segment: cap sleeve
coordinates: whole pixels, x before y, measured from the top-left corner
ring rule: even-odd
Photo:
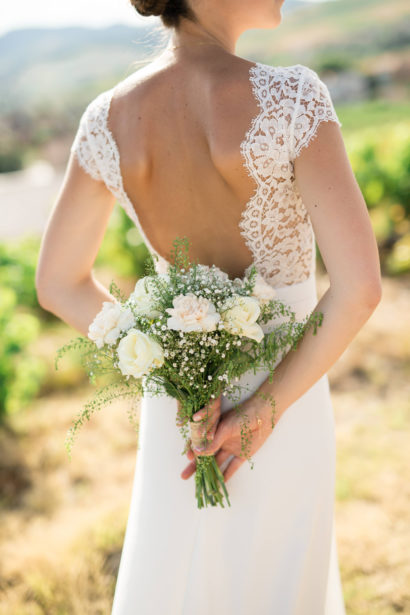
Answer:
[[[328,88],[315,71],[303,65],[299,65],[302,69],[300,73],[300,79],[294,112],[291,125],[290,136],[290,154],[291,160],[297,157],[302,149],[308,145],[316,133],[318,127],[322,121],[333,121],[342,126],[336,113]]]
[[[91,101],[83,113],[80,120],[76,135],[71,146],[70,150],[76,157],[81,167],[95,180],[103,180],[93,150],[94,141],[91,131],[93,122],[95,119],[95,101]]]

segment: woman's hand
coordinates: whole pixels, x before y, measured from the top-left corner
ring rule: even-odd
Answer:
[[[223,472],[225,482],[233,475],[246,459],[245,452],[251,457],[263,444],[272,432],[272,407],[254,395],[240,404],[240,412],[233,408],[224,413],[221,417],[212,441],[204,450],[188,450],[187,455],[191,462],[181,473],[182,479],[188,479],[196,470],[196,454],[201,456],[215,454],[215,458],[219,466],[231,455],[235,455]],[[241,432],[243,428],[244,417],[248,419],[246,433],[248,442],[245,442],[246,452],[242,451],[242,443]]]
[[[188,447],[191,447],[191,443],[195,447],[200,447],[208,443],[213,440],[220,417],[221,413],[221,396],[220,396],[196,412],[193,416],[194,421],[189,421],[191,437],[188,442]],[[178,400],[178,418],[177,422],[178,426],[182,426],[185,423],[181,416],[181,405]]]

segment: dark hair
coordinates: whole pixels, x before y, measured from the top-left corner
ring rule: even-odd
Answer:
[[[196,17],[191,8],[188,4],[188,0],[130,0],[132,4],[138,13],[144,16],[152,16],[150,15],[160,16],[164,26],[170,28],[179,26],[181,16],[194,21],[196,21]]]

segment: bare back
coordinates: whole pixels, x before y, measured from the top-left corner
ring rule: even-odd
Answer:
[[[341,126],[326,86],[312,69],[300,64],[286,67],[255,63],[229,55],[226,60],[188,63],[155,61],[97,97],[85,110],[71,149],[81,165],[94,179],[102,181],[116,197],[139,229],[151,252],[156,252],[163,264],[169,263],[173,239],[187,235],[191,243],[190,258],[206,265],[216,264],[232,277],[241,277],[252,263],[268,283],[276,287],[299,283],[313,275],[315,264],[315,241],[311,221],[296,183],[294,160],[315,135],[319,124],[324,121],[333,121]]]
[[[255,182],[247,173],[239,147],[258,108],[248,77],[250,62],[234,57],[223,65],[202,64],[188,65],[158,65],[154,62],[126,80],[116,90],[111,103],[109,124],[119,149],[124,187],[137,213],[143,228],[157,252],[167,258],[175,236],[188,236],[191,242],[190,256],[204,264],[215,264],[233,276],[240,276],[253,259],[238,226],[241,214],[255,189]]]

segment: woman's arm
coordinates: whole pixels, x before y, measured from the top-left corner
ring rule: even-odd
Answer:
[[[88,327],[101,308],[103,301],[114,301],[114,298],[108,291],[93,275],[93,265],[105,233],[109,218],[115,203],[115,198],[102,181],[93,179],[79,164],[75,155],[71,152],[63,183],[43,234],[35,279],[38,301],[44,309],[53,313],[87,337]]]
[[[310,331],[304,336],[297,350],[289,353],[276,369],[272,383],[265,381],[260,388],[262,392],[271,393],[276,401],[277,419],[333,365],[368,319],[381,299],[381,286],[380,267],[377,246],[364,199],[350,164],[339,127],[335,123],[323,122],[318,129],[317,138],[312,141],[308,148],[304,148],[294,164],[296,183],[311,219],[320,251],[328,273],[330,286],[314,310],[323,313],[323,322],[315,335]]]
[[[316,135],[307,148],[303,148],[294,163],[296,183],[311,219],[320,251],[330,279],[330,286],[314,310],[323,313],[323,323],[314,336],[311,330],[306,333],[295,351],[291,350],[276,368],[272,383],[267,378],[254,394],[241,404],[248,414],[253,435],[251,455],[261,446],[271,432],[271,406],[257,395],[258,392],[272,395],[275,401],[275,425],[288,407],[300,397],[318,380],[325,374],[343,352],[374,310],[381,298],[381,283],[378,251],[364,199],[358,185],[349,161],[339,126],[333,122],[321,122]],[[241,420],[232,409],[223,414],[212,442],[201,455],[212,454],[220,449],[217,459],[220,463],[231,454],[238,455],[230,463],[224,474],[228,479],[245,460],[241,456],[240,424]],[[182,473],[183,478],[188,478],[194,470],[195,464],[191,463]],[[263,429],[258,429],[257,415],[263,420]],[[187,457],[193,458],[192,451]]]

